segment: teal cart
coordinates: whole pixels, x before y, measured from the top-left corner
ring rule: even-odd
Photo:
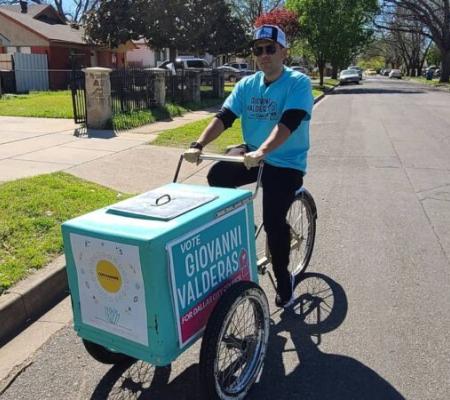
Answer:
[[[265,294],[258,285],[252,193],[248,191],[173,183],[68,221],[62,225],[62,229],[74,318],[74,327],[89,353],[100,362],[117,363],[137,359],[159,366],[168,365],[203,335],[200,359],[200,375],[208,398],[227,399],[243,399],[261,371],[269,335],[269,309]]]

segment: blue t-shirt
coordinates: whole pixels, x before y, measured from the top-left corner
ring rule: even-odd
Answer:
[[[283,74],[268,86],[264,82],[264,74],[260,71],[239,81],[230,95],[225,101],[223,106],[229,109],[241,119],[244,142],[249,146],[251,150],[256,150],[267,138],[275,126],[279,122],[284,111],[291,109],[303,109],[307,114],[297,129],[293,131],[288,139],[279,147],[267,154],[265,161],[274,166],[285,167],[300,170],[306,173],[307,163],[307,154],[309,147],[309,123],[314,102],[310,79],[305,75],[284,66]]]

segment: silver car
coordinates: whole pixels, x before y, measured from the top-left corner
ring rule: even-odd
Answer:
[[[224,76],[225,81],[235,82],[239,81],[244,75],[245,77],[245,73],[236,68],[232,67],[228,65],[224,65],[217,68],[217,70],[222,71]]]
[[[389,73],[389,78],[395,78],[400,79],[402,78],[402,74],[400,70],[398,69],[392,69]]]
[[[340,72],[339,79],[339,81],[341,85],[349,83],[354,83],[359,84],[360,80],[360,77],[357,70],[352,69],[348,69]]]

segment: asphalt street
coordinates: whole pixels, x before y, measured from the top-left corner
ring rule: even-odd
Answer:
[[[355,400],[388,399],[447,400],[450,393],[450,190],[450,94],[426,89],[416,84],[373,77],[358,85],[339,88],[316,107],[311,128],[311,147],[309,172],[305,178],[305,186],[313,193],[318,209],[316,244],[308,274],[295,290],[298,297],[307,292],[323,298],[320,316],[316,311],[306,316],[298,301],[292,312],[280,312],[273,306],[274,292],[267,277],[262,277],[261,284],[268,296],[273,320],[267,358],[262,376],[249,395],[249,399]],[[52,337],[29,361],[24,369],[1,396],[1,400],[88,399],[199,399],[198,343],[168,367],[156,369],[142,362],[120,368],[102,365],[89,357],[71,327],[67,326]]]

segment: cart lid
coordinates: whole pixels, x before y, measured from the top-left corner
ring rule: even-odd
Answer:
[[[107,212],[126,216],[130,217],[149,218],[161,220],[170,220],[212,201],[219,197],[211,193],[203,193],[165,186],[142,194],[115,204],[107,209]]]

